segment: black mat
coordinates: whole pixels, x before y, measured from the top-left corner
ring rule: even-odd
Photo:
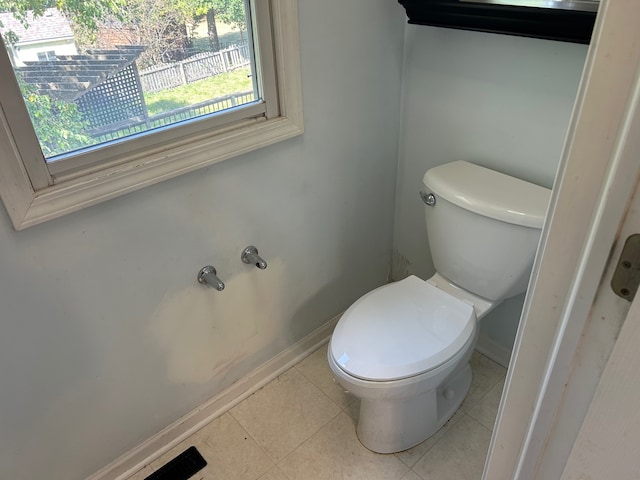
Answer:
[[[164,465],[159,469],[144,479],[146,480],[187,480],[208,464],[193,445],[182,453]]]

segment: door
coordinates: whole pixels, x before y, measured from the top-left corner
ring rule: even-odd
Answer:
[[[640,384],[640,348],[640,295],[636,295],[598,386],[562,476],[562,480],[597,479],[640,479],[640,458],[638,450],[640,443]]]

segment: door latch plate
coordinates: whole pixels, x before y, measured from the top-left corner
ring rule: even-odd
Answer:
[[[614,292],[619,296],[627,300],[632,301],[637,291],[640,284],[640,234],[635,234],[628,237],[623,248],[611,281],[611,286]]]

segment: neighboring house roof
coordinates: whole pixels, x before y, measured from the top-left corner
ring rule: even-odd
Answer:
[[[43,15],[38,16],[34,16],[32,11],[27,12],[26,18],[28,27],[26,29],[22,22],[15,18],[12,13],[6,12],[0,13],[0,33],[5,34],[11,30],[19,39],[19,43],[24,43],[39,42],[64,38],[73,38],[73,34],[70,21],[58,10],[54,8],[49,8],[44,11]]]

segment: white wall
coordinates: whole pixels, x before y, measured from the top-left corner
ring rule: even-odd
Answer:
[[[54,51],[56,55],[75,55],[78,53],[73,38],[69,39],[65,39],[52,41],[44,43],[40,42],[39,43],[23,44],[16,47],[14,51],[18,65],[24,65],[24,62],[31,61],[38,61],[38,53]]]
[[[552,186],[587,50],[586,46],[567,43],[466,31],[409,25],[406,30],[402,120],[394,238],[393,277],[397,279],[411,273],[427,279],[434,271],[426,239],[423,205],[418,195],[424,173],[428,168],[454,160],[468,160],[547,187]],[[524,295],[507,301],[484,319],[481,331],[497,343],[511,349],[514,340]]]
[[[305,127],[303,136],[128,195],[19,233],[13,231],[4,210],[0,216],[0,478],[17,480],[50,479],[80,480],[116,458],[339,313],[361,294],[386,281],[392,246],[394,195],[399,129],[404,13],[399,4],[385,0],[355,0],[351,2],[300,0]],[[228,286],[222,293],[197,285],[196,274],[202,266],[212,263]],[[241,249],[254,243],[270,265],[265,272],[239,262]]]

